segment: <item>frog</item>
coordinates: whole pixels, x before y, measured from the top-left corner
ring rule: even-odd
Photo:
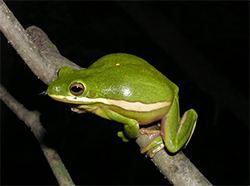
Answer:
[[[153,66],[143,59],[135,55],[124,53],[113,53],[103,56],[86,69],[74,70],[67,66],[62,67],[58,73],[58,79],[50,83],[47,90],[48,96],[57,101],[67,103],[70,105],[72,111],[80,114],[88,112],[95,114],[103,118],[116,121],[123,124],[124,130],[116,134],[126,143],[130,139],[137,138],[139,134],[149,136],[149,143],[144,147],[140,149],[141,153],[148,153],[150,157],[154,157],[156,153],[165,147],[171,153],[177,153],[181,148],[186,146],[190,140],[195,128],[198,116],[194,109],[190,109],[184,113],[180,119],[179,95],[178,97],[179,88],[171,81]],[[160,129],[145,129],[145,125],[160,121]]]

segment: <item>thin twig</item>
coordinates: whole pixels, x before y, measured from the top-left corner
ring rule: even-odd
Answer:
[[[38,112],[34,111],[30,111],[28,110],[21,104],[10,95],[2,85],[0,85],[0,98],[21,120],[25,122],[25,123],[31,130],[35,136],[38,141],[45,156],[57,180],[60,185],[69,186],[74,186],[74,184],[67,170],[61,160],[56,150],[46,145],[44,141],[45,138],[49,136],[46,130],[42,125],[40,122],[40,115]]]

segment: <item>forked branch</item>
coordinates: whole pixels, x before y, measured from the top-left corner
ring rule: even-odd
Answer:
[[[17,20],[13,14],[2,0],[0,0],[0,29],[14,48],[37,77],[47,84],[48,84],[57,78],[57,71],[63,66],[69,66],[74,69],[82,69],[80,67],[69,60],[61,56],[55,45],[51,42],[46,34],[40,29],[34,26],[30,27],[26,30],[24,30],[21,24]],[[35,112],[31,112],[27,110],[22,106],[7,93],[5,89],[1,85],[0,90],[0,94],[1,98],[18,117],[23,120],[32,131],[38,140],[49,163],[60,185],[74,185],[68,173],[55,150],[48,147],[43,143],[43,137],[48,134],[39,121],[39,114]],[[206,186],[211,185],[209,182],[189,160],[182,152],[180,152],[174,156],[171,156],[163,149],[156,154],[152,160],[162,174],[174,185],[193,185],[191,186],[199,185]],[[141,148],[146,145],[148,141],[147,135],[140,135],[136,141]],[[59,176],[62,174],[63,178]]]

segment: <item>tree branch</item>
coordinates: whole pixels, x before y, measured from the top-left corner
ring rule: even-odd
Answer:
[[[176,186],[183,186],[187,185],[198,186],[210,186],[212,185],[203,175],[190,161],[185,155],[182,151],[173,156],[168,154],[165,149],[163,149],[158,152],[155,155],[151,160],[159,170],[164,176],[164,178],[168,178],[169,182]],[[146,146],[149,141],[147,135],[139,135],[139,136],[136,141],[136,142],[141,148],[145,146]]]
[[[51,42],[45,33],[40,29],[34,26],[28,28],[26,32],[2,0],[0,0],[0,28],[8,40],[27,64],[37,77],[41,79],[44,83],[48,84],[57,78],[57,71],[63,66],[69,66],[75,69],[79,69],[81,68],[65,58],[61,56],[55,45]],[[157,153],[152,160],[157,167],[168,180],[175,185],[204,185],[202,186],[211,185],[208,181],[188,159],[181,151],[175,156],[168,155],[164,149]],[[34,133],[40,143],[43,150],[45,148],[42,142],[43,137],[46,133],[45,129],[43,128],[38,120],[38,114],[36,113],[27,111],[24,118],[17,114],[14,107],[10,107],[19,117],[24,119],[24,120]],[[46,157],[52,153],[56,156],[48,156],[48,162],[58,160],[60,163],[60,157],[52,151],[54,149],[47,149],[44,153]],[[146,145],[148,141],[147,135],[140,135],[136,141],[139,146],[142,147]],[[54,166],[53,162],[51,166],[54,172]],[[72,184],[74,183],[68,178],[69,183]],[[1,86],[1,92],[5,91]],[[54,175],[59,174],[55,170]],[[59,167],[64,169],[64,166]],[[1,93],[1,95],[7,93]]]

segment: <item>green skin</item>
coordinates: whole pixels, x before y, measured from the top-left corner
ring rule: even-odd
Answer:
[[[58,79],[50,84],[47,90],[47,94],[53,99],[70,104],[72,111],[79,113],[90,112],[94,113],[99,116],[107,119],[116,121],[124,124],[124,132],[120,131],[118,135],[123,141],[127,142],[129,138],[136,138],[139,132],[142,134],[146,134],[150,137],[150,141],[147,146],[141,149],[142,154],[150,150],[150,156],[153,157],[155,153],[164,148],[164,144],[170,152],[175,153],[189,141],[191,137],[195,127],[198,115],[193,109],[187,110],[181,120],[179,112],[178,87],[151,65],[141,58],[129,54],[117,53],[107,55],[101,58],[86,69],[80,70],[74,70],[68,67],[61,68],[58,75]],[[143,125],[151,123],[161,119],[161,130],[150,130],[143,128],[139,130],[139,125]]]

